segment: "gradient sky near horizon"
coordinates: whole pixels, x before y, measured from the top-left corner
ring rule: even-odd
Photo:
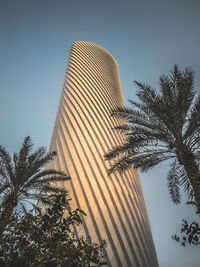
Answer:
[[[71,44],[75,41],[80,40],[93,42],[103,47],[114,56],[118,64],[125,104],[129,105],[127,99],[135,99],[136,88],[132,80],[146,82],[158,88],[158,79],[161,74],[168,74],[176,63],[182,68],[191,65],[195,73],[195,84],[198,91],[200,86],[200,1],[196,0],[150,0],[136,0],[70,0],[0,0],[0,79],[1,83],[0,92],[0,144],[6,147],[11,153],[15,151],[25,136],[30,135],[36,148],[42,145],[49,147],[62,87]],[[185,205],[176,206],[171,202],[166,185],[167,163],[163,163],[149,172],[141,175],[141,180],[160,267],[200,267],[200,255],[198,247],[181,247],[171,239],[171,234],[178,233],[182,219],[199,220],[194,214],[193,210]]]

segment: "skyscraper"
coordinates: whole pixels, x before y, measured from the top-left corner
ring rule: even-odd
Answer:
[[[153,242],[139,178],[136,170],[127,171],[123,174],[115,174],[108,178],[107,174],[108,162],[104,162],[104,154],[115,145],[120,143],[122,139],[121,135],[112,130],[117,121],[110,117],[110,112],[114,107],[123,105],[123,98],[121,89],[117,63],[113,57],[103,48],[95,44],[81,41],[73,43],[71,49],[70,56],[52,138],[50,149],[57,151],[57,157],[52,163],[54,168],[65,171],[71,177],[71,181],[67,181],[62,186],[66,187],[72,196],[72,207],[79,207],[85,211],[87,215],[84,219],[83,226],[77,235],[83,235],[90,236],[92,241],[101,242],[105,239],[107,243],[106,254],[106,259],[109,266],[134,267],[154,267],[158,266],[157,259]]]

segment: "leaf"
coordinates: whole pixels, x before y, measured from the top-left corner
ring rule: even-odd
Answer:
[[[179,175],[177,171],[177,166],[176,161],[171,165],[172,167],[169,171],[167,177],[168,182],[168,186],[170,194],[172,200],[175,204],[179,204],[180,202],[180,193],[179,186],[180,184],[179,179]]]

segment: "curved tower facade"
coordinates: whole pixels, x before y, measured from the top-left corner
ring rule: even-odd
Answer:
[[[110,112],[114,107],[123,105],[123,100],[117,64],[115,60],[106,50],[99,46],[88,42],[74,42],[71,48],[70,56],[65,79],[50,147],[50,151],[55,150],[58,156],[52,163],[54,168],[64,171],[71,177],[71,181],[68,181],[63,184],[70,193],[72,197],[71,204],[73,208],[79,207],[86,212],[87,216],[83,218],[84,222],[82,228],[77,235],[83,235],[90,236],[93,242],[101,242],[106,239],[107,247],[105,253],[108,266],[117,267],[154,267],[158,266],[157,259],[139,178],[136,171],[128,171],[123,174],[116,174],[109,177],[107,175],[108,162],[104,162],[104,154],[115,145],[120,143],[122,136],[111,129],[118,123],[109,116]]]

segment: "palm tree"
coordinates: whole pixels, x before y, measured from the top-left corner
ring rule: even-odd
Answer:
[[[140,101],[130,101],[132,108],[119,107],[113,110],[111,115],[120,119],[119,125],[114,128],[125,133],[125,139],[121,145],[115,147],[105,155],[106,160],[111,160],[110,168],[108,174],[118,171],[122,171],[129,168],[138,168],[142,171],[146,171],[163,161],[170,160],[171,168],[167,175],[169,191],[172,199],[175,204],[180,203],[180,186],[183,186],[184,190],[188,193],[189,203],[196,206],[196,212],[200,214],[200,171],[199,167],[200,161],[200,95],[197,94],[194,88],[194,74],[191,68],[187,68],[183,71],[179,71],[178,66],[175,65],[169,76],[162,75],[160,78],[160,89],[158,92],[150,86],[139,82],[135,82],[139,89],[137,95]]]
[[[65,189],[56,187],[56,182],[63,181],[70,179],[62,172],[51,169],[45,169],[46,164],[54,158],[56,154],[55,152],[47,153],[45,148],[41,147],[31,154],[32,145],[30,137],[26,137],[18,153],[14,153],[12,159],[11,157],[4,147],[0,146],[0,238],[14,210],[17,206],[22,208],[23,211],[26,212],[26,203],[31,204],[35,209],[40,210],[40,209],[34,202],[38,201],[42,204],[46,205],[50,205],[54,196],[59,193],[66,193]]]

